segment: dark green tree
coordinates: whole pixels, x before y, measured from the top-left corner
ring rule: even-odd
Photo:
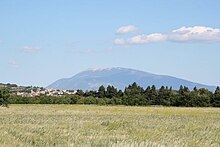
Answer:
[[[119,90],[117,94],[117,97],[123,97],[123,95],[124,95],[122,90]]]
[[[149,85],[145,90],[143,96],[144,98],[145,96],[146,105],[151,105],[152,101],[151,103],[150,94],[151,88]]]
[[[84,94],[84,92],[83,91],[78,89],[76,93],[76,95],[83,96]]]
[[[0,106],[3,106],[8,107],[8,99],[10,95],[9,90],[8,88],[0,88]]]
[[[161,105],[161,101],[164,99],[165,95],[165,87],[163,86],[162,85],[158,92],[158,96],[156,100],[156,103],[157,105]]]
[[[196,92],[197,91],[197,87],[196,86],[192,89]]]
[[[156,89],[155,85],[152,85],[149,95],[149,99],[150,99],[152,105],[157,105],[158,104],[157,101],[158,94]]]
[[[205,107],[210,106],[211,96],[212,98],[212,94],[209,90],[208,92],[208,89],[202,88],[198,89],[194,88],[194,90],[190,92],[190,96],[189,96],[190,98],[191,106],[200,107]]]
[[[167,85],[166,88],[164,86],[160,86],[162,87],[158,90],[158,94],[157,103],[158,105],[162,105],[167,106],[171,105],[171,98],[172,92],[172,88],[169,89]]]
[[[128,96],[131,96],[140,95],[144,93],[144,89],[142,87],[138,86],[136,82],[132,83],[134,84],[128,86],[125,90],[125,94]]]
[[[106,94],[105,89],[106,88],[102,85],[101,85],[98,90],[98,97],[100,98],[104,98],[105,96],[105,92]]]
[[[118,92],[116,88],[113,86],[108,85],[106,92],[106,96],[107,98],[111,98],[116,97]]]
[[[215,91],[213,97],[212,103],[214,104],[211,104],[215,107],[220,107],[220,90],[219,86],[218,86]]]
[[[192,104],[190,96],[190,89],[189,91],[188,87],[184,86],[184,88],[181,84],[179,91],[178,90],[178,95],[176,95],[176,100],[175,98],[174,106],[188,106],[186,107],[192,106]]]
[[[86,97],[96,97],[97,96],[97,92],[92,90],[88,91],[86,91],[83,96]]]
[[[132,83],[134,84],[128,86],[128,87],[125,88],[125,90],[124,94],[126,95],[126,99],[124,98],[126,104],[129,105],[146,105],[146,97],[144,97],[144,92],[145,92],[143,88],[143,87],[138,86],[136,82]]]

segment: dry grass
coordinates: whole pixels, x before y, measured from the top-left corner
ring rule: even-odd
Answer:
[[[0,109],[0,147],[29,146],[70,146],[101,146],[173,146],[196,146],[200,147],[204,146],[220,146],[220,109],[214,108],[186,108],[164,107],[136,107],[114,106],[69,105],[68,105],[11,105],[9,109]]]

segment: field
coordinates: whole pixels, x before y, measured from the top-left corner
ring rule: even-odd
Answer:
[[[137,107],[115,106],[74,105],[10,105],[10,108],[0,108],[0,147],[31,146],[75,146],[141,146],[196,146],[200,147],[205,146],[220,146],[220,109],[216,108],[187,108],[165,107]]]

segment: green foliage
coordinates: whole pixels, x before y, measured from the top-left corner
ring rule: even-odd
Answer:
[[[8,88],[2,87],[4,88],[0,88],[0,106],[4,106],[7,107],[8,105],[8,99],[10,95]]]
[[[99,88],[98,93],[98,97],[101,98],[105,97],[105,88],[102,84]]]
[[[96,97],[97,96],[97,92],[95,91],[89,90],[91,91],[86,91],[83,96],[86,97]]]
[[[1,90],[1,100],[0,98],[1,105],[9,103],[12,104],[87,104],[110,105],[119,105],[142,106],[153,105],[172,106],[195,107],[207,107],[211,106],[220,107],[220,89],[218,86],[214,94],[206,89],[202,88],[198,89],[195,87],[191,92],[188,87],[184,86],[180,86],[180,89],[177,91],[172,89],[172,87],[167,87],[162,86],[158,89],[154,86],[148,86],[145,90],[134,82],[133,84],[126,87],[124,91],[118,90],[113,86],[109,85],[106,89],[103,85],[99,87],[98,91],[94,91],[92,90],[84,92],[81,90],[77,90],[77,93],[75,95],[57,96],[43,96],[45,95],[34,97],[25,97],[13,95],[7,100],[8,96],[8,90]]]
[[[171,105],[171,101],[170,100],[172,97],[172,88],[168,89],[167,85],[166,88],[164,86],[160,86],[162,87],[158,90],[158,93],[157,104],[161,105],[170,106]]]
[[[85,93],[81,90],[77,90],[76,95],[83,96],[84,94]]]
[[[218,87],[217,87],[213,96],[213,106],[216,107],[220,107],[220,88]]]
[[[191,106],[195,106],[204,107],[210,106],[210,102],[212,95],[213,94],[206,89],[202,88],[198,90],[194,88],[194,92],[193,90],[190,94],[191,102]]]
[[[157,93],[155,85],[153,85],[150,90],[148,95],[149,97],[149,104],[152,105],[158,105],[158,100],[157,99],[158,97],[158,93]]]
[[[113,86],[108,85],[110,86],[107,87],[106,96],[107,98],[111,98],[116,97],[118,92],[117,93],[117,89]]]

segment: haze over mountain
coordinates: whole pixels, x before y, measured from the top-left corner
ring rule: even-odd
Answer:
[[[179,89],[180,85],[183,85],[188,87],[192,90],[195,86],[198,88],[206,88],[212,91],[217,87],[213,86],[205,85],[185,80],[170,76],[164,75],[158,75],[146,72],[133,69],[123,68],[118,67],[116,68],[103,68],[91,69],[81,72],[70,78],[64,78],[56,81],[47,87],[48,88],[54,89],[71,90],[75,90],[79,89],[86,90],[96,90],[100,87],[98,86],[104,85],[106,88],[108,85],[112,85],[119,89],[123,89],[130,84],[134,83],[135,82],[139,85],[145,88],[148,86],[150,86],[154,85],[158,88],[162,86],[172,86],[173,89]]]

